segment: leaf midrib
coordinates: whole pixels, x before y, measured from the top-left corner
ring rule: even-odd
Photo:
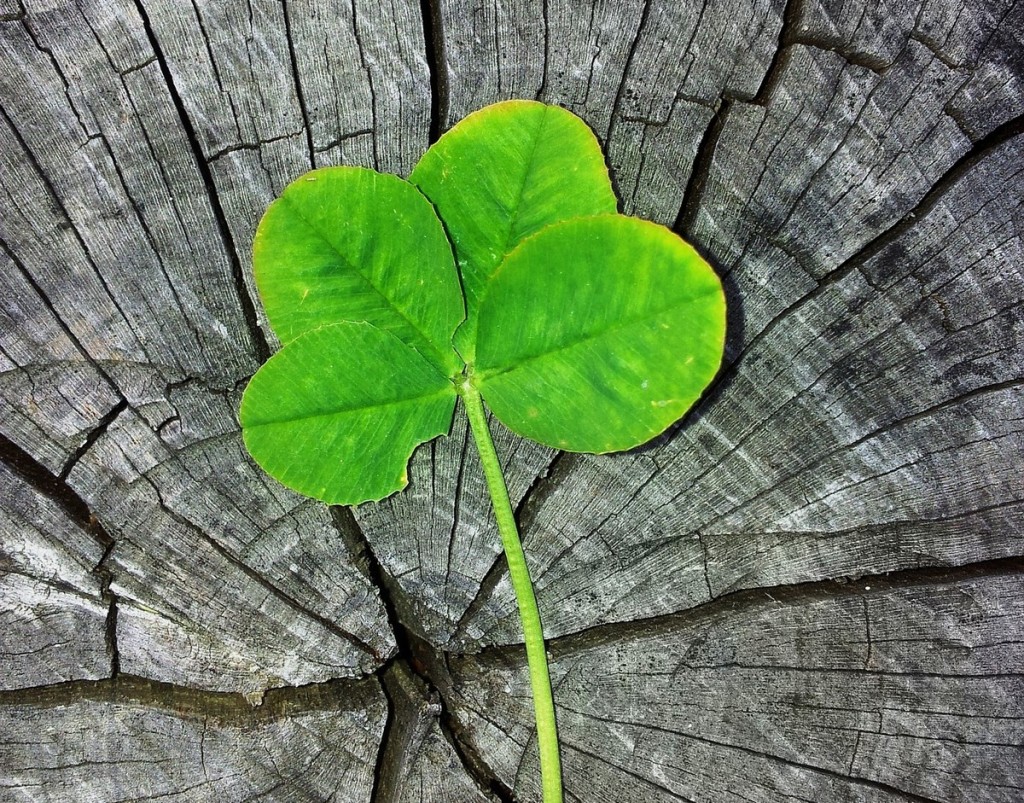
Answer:
[[[609,334],[642,323],[650,323],[652,319],[677,310],[709,296],[717,295],[714,288],[710,288],[706,291],[692,296],[655,311],[647,313],[642,317],[638,317],[606,327],[595,333],[589,334],[545,351],[522,358],[512,365],[480,370],[475,373],[475,377],[481,383],[496,377],[516,370],[527,364],[577,347],[588,342],[599,339]]]
[[[509,245],[512,241],[515,228],[519,218],[523,203],[526,187],[535,169],[536,156],[544,129],[548,123],[549,110],[546,105],[542,110],[538,124],[535,130],[530,155],[526,162],[526,166],[516,200],[509,216],[509,223],[504,245],[500,252],[499,257],[490,274],[492,277],[495,271],[509,253]]]
[[[303,213],[300,205],[293,201],[286,195],[282,195],[281,200],[285,201],[296,216],[306,227],[310,231],[330,248],[344,264],[384,301],[386,306],[411,328],[423,345],[427,346],[435,359],[437,366],[448,370],[448,361],[444,359],[444,355],[434,344],[428,335],[412,320],[378,287],[364,274],[360,268],[338,249],[336,245],[315,226]]]
[[[435,392],[386,401],[341,408],[322,413],[293,415],[284,418],[245,424],[244,428],[250,430],[268,426],[273,426],[303,421],[308,421],[342,415],[399,406],[415,402],[419,403],[427,401],[446,395],[451,395],[454,400],[456,393],[454,386],[450,382],[444,387],[439,389]]]

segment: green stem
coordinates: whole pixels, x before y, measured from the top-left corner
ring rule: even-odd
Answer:
[[[522,624],[534,705],[544,803],[562,803],[563,797],[557,728],[546,653],[539,611],[505,482],[491,436],[480,393],[466,380],[459,389],[480,456],[519,609]]]

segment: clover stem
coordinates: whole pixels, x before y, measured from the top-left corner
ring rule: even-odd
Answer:
[[[507,488],[491,436],[480,393],[466,380],[459,388],[481,460],[520,613],[533,697],[544,803],[562,803],[563,797],[558,738],[553,699],[540,615]]]

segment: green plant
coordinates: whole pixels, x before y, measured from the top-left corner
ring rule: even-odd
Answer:
[[[631,448],[661,433],[693,404],[718,370],[723,346],[726,305],[718,277],[690,246],[662,226],[616,214],[617,203],[599,145],[583,121],[558,107],[512,100],[483,109],[462,121],[428,150],[407,181],[369,170],[343,167],[318,169],[294,181],[268,209],[258,228],[254,249],[254,273],[269,321],[284,346],[252,377],[239,412],[246,446],[258,463],[281,483],[332,505],[380,500],[407,485],[407,463],[416,446],[448,431],[460,397],[478,447],[521,616],[534,700],[545,803],[562,801],[559,749],[541,621],[505,483],[490,434],[483,402],[512,431],[558,449],[599,454]]]

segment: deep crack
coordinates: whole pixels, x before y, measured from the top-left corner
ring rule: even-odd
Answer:
[[[354,562],[378,592],[397,646],[397,653],[377,672],[383,677],[389,702],[389,721],[392,735],[382,740],[375,779],[373,803],[389,803],[393,783],[386,776],[398,760],[389,742],[404,735],[396,724],[398,719],[393,678],[395,673],[407,670],[426,688],[428,699],[436,696],[440,709],[437,715],[440,727],[468,774],[479,787],[495,795],[504,803],[516,803],[513,793],[487,764],[474,746],[463,725],[453,713],[450,702],[453,692],[453,684],[447,666],[447,655],[435,648],[406,623],[406,617],[412,614],[412,604],[395,579],[383,567],[348,507],[333,507],[332,512],[336,526]],[[394,664],[401,664],[403,669],[395,669]],[[392,684],[389,694],[388,683]]]
[[[438,0],[421,0],[421,9],[426,60],[430,79],[431,105],[428,142],[432,144],[443,134],[447,127],[450,107],[444,35],[442,21],[442,12]]]

